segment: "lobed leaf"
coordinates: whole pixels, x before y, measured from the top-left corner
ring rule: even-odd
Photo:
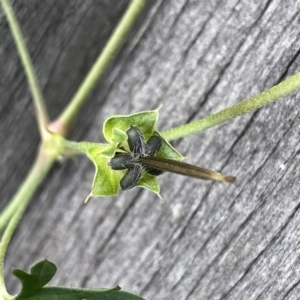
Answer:
[[[43,260],[34,265],[31,269],[29,273],[15,268],[12,272],[22,283],[22,288],[20,294],[14,299],[23,300],[88,300],[143,300],[143,298],[137,295],[128,292],[122,291],[119,286],[109,289],[100,288],[92,289],[84,289],[64,287],[51,287],[45,286],[52,278],[56,272],[57,268],[53,263],[46,260]]]
[[[19,269],[13,269],[12,272],[21,282],[22,283],[22,287],[20,295],[26,295],[36,290],[40,289],[48,283],[49,283],[52,278],[55,274],[57,270],[56,266],[53,263],[46,260],[44,260],[37,263],[30,269],[30,273],[26,273],[26,272]]]

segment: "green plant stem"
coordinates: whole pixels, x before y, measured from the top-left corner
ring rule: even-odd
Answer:
[[[43,139],[47,137],[49,133],[46,129],[46,125],[48,124],[49,120],[46,108],[44,102],[40,87],[36,76],[30,56],[27,49],[17,20],[9,0],[0,0],[2,5],[3,10],[6,15],[8,23],[18,51],[27,79],[30,90],[33,100],[36,112],[36,115],[39,131],[42,138]]]
[[[13,234],[21,218],[29,203],[31,198],[38,187],[47,174],[53,164],[55,157],[47,155],[48,154],[43,151],[43,147],[41,147],[35,162],[27,177],[13,198],[10,204],[0,216],[0,229],[3,230],[6,226],[6,229],[2,237],[0,245],[0,291],[3,295],[4,299],[11,299],[12,297],[7,293],[4,281],[4,260],[6,251]]]
[[[187,136],[204,130],[228,121],[232,119],[247,113],[251,112],[268,104],[292,93],[300,89],[300,73],[298,73],[267,90],[258,95],[251,98],[219,112],[190,123],[185,125],[170,129],[162,133],[163,137],[168,140],[173,140]]]
[[[43,149],[43,147],[41,147],[37,158],[34,164],[28,174],[26,178],[10,202],[4,210],[0,215],[0,232],[5,228],[12,217],[18,210],[21,206],[22,207],[26,208],[31,198],[36,190],[47,174],[55,160],[55,155],[48,155]]]
[[[68,130],[83,105],[97,83],[99,79],[105,70],[107,66],[122,44],[127,36],[129,31],[133,25],[146,3],[146,0],[133,0],[121,20],[102,52],[97,59],[92,68],[81,85],[68,105],[64,110],[60,116],[58,117],[57,122],[61,123]]]
[[[69,128],[74,120],[85,100],[88,95],[105,69],[105,68],[124,40],[128,32],[144,6],[147,0],[133,0],[121,21],[107,45],[98,59],[82,85],[69,105],[62,114],[58,121],[61,121]],[[8,19],[11,30],[16,42],[20,57],[27,75],[29,84],[32,90],[37,111],[38,123],[42,137],[46,141],[51,141],[51,134],[47,131],[46,126],[48,122],[47,114],[45,109],[40,91],[29,55],[22,38],[21,32],[11,6],[9,0],[0,0]],[[17,194],[0,215],[0,231],[2,231],[11,217],[18,207],[19,203],[19,192]],[[57,121],[52,123],[52,127],[65,136],[64,128]]]
[[[4,280],[4,260],[7,248],[18,223],[24,211],[22,207],[20,207],[12,217],[2,237],[0,245],[0,296],[4,297],[0,299],[12,299],[13,297],[7,292]]]

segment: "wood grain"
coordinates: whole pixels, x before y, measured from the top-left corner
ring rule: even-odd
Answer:
[[[57,264],[58,271],[51,284],[88,287],[109,287],[118,284],[124,289],[138,293],[148,299],[299,299],[300,287],[299,249],[300,231],[299,138],[300,128],[298,94],[294,94],[278,102],[218,127],[174,142],[175,147],[184,155],[192,157],[187,162],[237,176],[237,182],[233,185],[200,181],[171,174],[163,175],[160,179],[164,203],[153,194],[138,188],[123,192],[117,197],[93,199],[85,206],[82,201],[89,192],[93,176],[93,165],[83,157],[58,164],[36,195],[25,215],[11,243],[6,262],[6,277],[10,292],[17,292],[19,286],[10,273],[11,266],[26,269],[43,257]],[[103,141],[101,130],[103,121],[112,114],[124,114],[157,108],[163,102],[157,129],[162,130],[195,120],[257,94],[299,71],[300,27],[299,0],[248,1],[230,0],[226,1],[158,0],[151,2],[116,59],[99,84],[82,113],[70,137],[74,140]],[[125,9],[127,1],[47,1],[33,1],[29,6],[16,0],[14,5],[37,70],[51,116],[55,117],[73,94]],[[0,63],[1,67],[0,86],[1,208],[9,200],[27,172],[34,157],[38,139],[33,110],[25,79],[4,16],[0,14]]]

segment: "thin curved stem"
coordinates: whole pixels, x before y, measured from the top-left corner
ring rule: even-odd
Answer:
[[[31,198],[36,190],[47,174],[54,162],[56,158],[53,154],[53,156],[48,155],[43,149],[43,147],[41,147],[37,158],[34,164],[28,174],[26,178],[18,190],[4,210],[0,215],[0,231],[2,231],[7,225],[9,221],[19,208],[21,206],[27,206]]]
[[[6,226],[6,229],[2,237],[0,245],[0,291],[5,294],[6,298],[4,299],[9,299],[10,297],[6,290],[4,280],[4,270],[3,270],[5,254],[9,243],[16,228],[34,193],[47,174],[53,164],[55,157],[47,155],[43,150],[42,146],[34,164],[27,177],[13,198],[10,204],[0,216],[0,230],[3,230]]]
[[[36,116],[39,130],[42,140],[48,136],[48,132],[45,126],[48,124],[49,120],[46,108],[44,102],[40,87],[36,76],[30,56],[24,40],[17,20],[9,0],[0,0],[2,5],[3,10],[6,15],[9,26],[14,40],[20,57],[21,62],[24,68],[30,90],[33,100],[36,112]]]
[[[124,41],[133,25],[146,3],[146,0],[133,0],[105,47],[102,52],[98,57],[92,68],[70,102],[59,117],[56,122],[58,123],[68,131],[68,129],[73,122],[78,113],[88,97],[96,85],[99,79],[105,70],[107,66],[120,47]]]
[[[219,112],[190,123],[185,125],[170,129],[162,133],[163,137],[168,140],[173,140],[187,136],[204,130],[223,123],[242,115],[253,111],[279,99],[292,93],[300,89],[300,73],[298,73],[267,90],[251,98]]]

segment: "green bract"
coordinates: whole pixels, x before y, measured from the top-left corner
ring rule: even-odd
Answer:
[[[120,181],[126,172],[126,170],[118,171],[112,170],[108,164],[111,158],[115,156],[116,151],[119,150],[120,152],[129,151],[126,130],[132,125],[137,126],[143,134],[146,142],[154,133],[161,136],[159,132],[155,131],[155,127],[158,117],[158,110],[154,110],[152,111],[146,111],[130,115],[117,115],[109,118],[104,122],[103,129],[103,135],[110,144],[101,144],[85,142],[79,143],[77,147],[81,152],[85,153],[90,160],[95,164],[95,174],[91,191],[86,200],[93,196],[97,197],[117,195],[120,187]],[[137,185],[138,186],[152,191],[160,197],[160,188],[156,177],[149,174],[145,173],[140,180]],[[162,137],[163,143],[161,150],[157,154],[157,156],[180,161],[184,158]]]

